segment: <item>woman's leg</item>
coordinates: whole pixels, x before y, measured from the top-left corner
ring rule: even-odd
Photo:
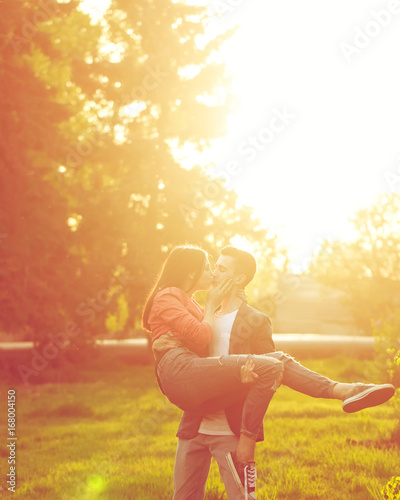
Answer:
[[[335,398],[335,386],[339,383],[310,370],[300,364],[292,357],[280,351],[277,352],[269,353],[263,355],[281,361],[284,367],[282,385],[285,385],[297,391],[315,398],[325,398],[330,399]]]
[[[160,362],[158,368],[158,373],[165,393],[170,401],[182,409],[203,415],[223,409],[246,397],[243,411],[241,432],[256,441],[268,405],[283,376],[283,366],[282,362],[271,357],[261,356],[252,356],[255,363],[255,372],[260,376],[254,384],[249,386],[242,384],[240,376],[241,368],[247,361],[249,355],[232,355],[210,358],[200,358],[184,348],[179,348],[168,352]]]
[[[284,371],[282,384],[287,386],[297,391],[316,398],[320,398],[337,399],[343,401],[342,407],[345,412],[350,413],[381,404],[387,401],[393,396],[395,389],[391,384],[384,384],[380,385],[356,383],[339,383],[310,370],[304,367],[293,359],[292,357],[282,352],[267,353],[265,356],[269,356],[282,362],[284,367]]]

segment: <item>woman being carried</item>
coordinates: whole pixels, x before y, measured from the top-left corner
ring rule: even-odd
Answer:
[[[203,249],[190,246],[181,246],[173,249],[164,264],[154,287],[150,293],[143,311],[143,325],[152,335],[157,377],[161,389],[170,401],[183,410],[202,415],[207,415],[222,410],[235,403],[244,400],[240,436],[237,450],[227,455],[228,465],[238,486],[247,498],[255,498],[255,481],[256,475],[254,457],[256,440],[269,404],[277,388],[282,384],[312,397],[343,400],[342,408],[349,413],[380,404],[391,398],[395,390],[391,384],[375,385],[338,383],[305,368],[291,357],[281,352],[269,352],[262,355],[229,355],[217,357],[207,357],[207,348],[213,336],[214,315],[225,295],[236,291],[247,284],[253,278],[256,267],[254,262],[254,271],[251,276],[233,273],[226,279],[217,284],[208,292],[204,310],[191,296],[197,291],[210,289],[213,276],[207,254]]]

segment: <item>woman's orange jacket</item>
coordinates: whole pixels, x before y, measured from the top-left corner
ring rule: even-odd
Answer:
[[[171,332],[177,337],[183,340],[187,347],[195,352],[203,350],[209,343],[212,337],[212,327],[207,323],[201,323],[204,315],[204,310],[195,300],[191,298],[182,290],[176,287],[170,287],[160,291],[155,295],[149,316],[148,321],[152,331],[153,341],[162,335]]]

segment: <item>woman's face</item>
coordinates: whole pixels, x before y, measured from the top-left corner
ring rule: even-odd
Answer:
[[[212,272],[210,264],[208,259],[207,258],[204,270],[197,283],[196,284],[196,290],[207,290],[210,288],[212,280]]]

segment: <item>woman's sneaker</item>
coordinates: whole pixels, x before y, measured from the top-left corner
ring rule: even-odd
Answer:
[[[386,402],[395,394],[395,387],[390,384],[379,385],[356,383],[351,395],[344,400],[342,404],[343,410],[348,413],[353,413],[368,407],[376,406]]]
[[[246,500],[250,500],[257,499],[255,491],[256,487],[256,480],[257,476],[256,471],[256,463],[252,461],[244,463],[238,461],[236,456],[236,452],[229,452],[226,456],[227,463],[234,479],[239,489],[244,496]]]

